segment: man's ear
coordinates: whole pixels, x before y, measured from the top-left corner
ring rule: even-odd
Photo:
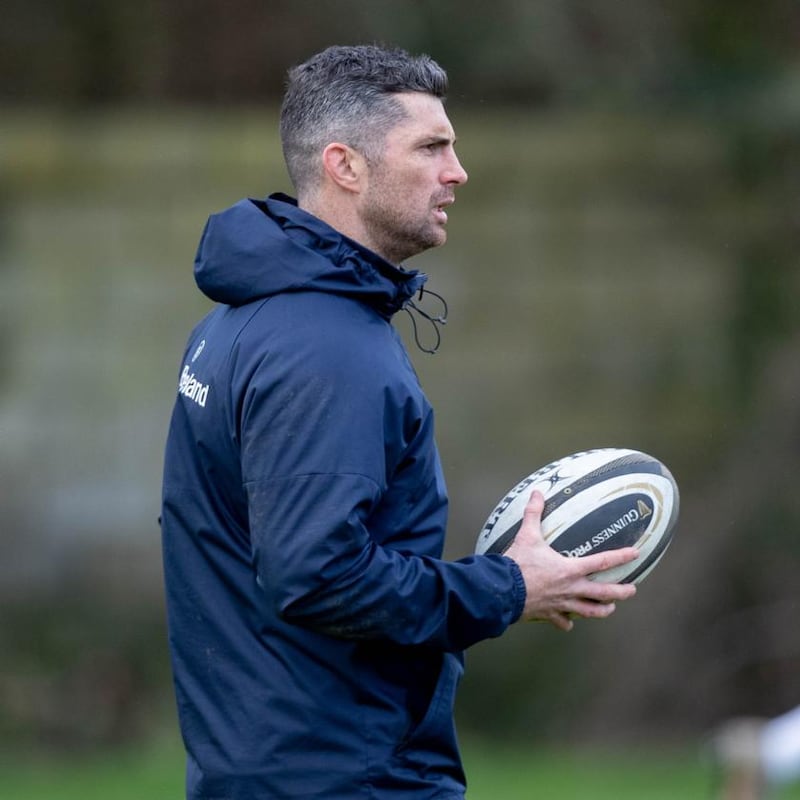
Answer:
[[[334,142],[327,145],[323,151],[322,158],[324,170],[331,180],[346,191],[358,192],[362,190],[367,167],[366,160],[359,152],[344,144]]]

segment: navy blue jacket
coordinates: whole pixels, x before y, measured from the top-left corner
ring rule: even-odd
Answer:
[[[180,723],[187,750],[187,796],[194,799],[261,800],[280,798],[459,798],[465,783],[453,726],[454,693],[462,670],[462,650],[479,640],[500,635],[521,613],[525,593],[519,568],[505,556],[471,556],[454,562],[441,561],[448,500],[433,435],[433,414],[390,319],[425,282],[422,274],[397,268],[300,209],[290,198],[276,194],[265,201],[245,200],[208,220],[194,266],[198,286],[217,305],[191,334],[180,368],[178,394],[167,441],[163,487],[162,532],[170,643]]]

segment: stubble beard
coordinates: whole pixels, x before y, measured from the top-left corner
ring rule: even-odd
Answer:
[[[390,187],[379,187],[379,190],[372,190],[367,197],[362,217],[362,221],[372,244],[372,248],[391,263],[398,264],[427,250],[444,244],[447,238],[445,229],[433,220],[433,206],[426,207],[421,213],[413,214],[410,210],[388,204],[386,198],[395,197]]]

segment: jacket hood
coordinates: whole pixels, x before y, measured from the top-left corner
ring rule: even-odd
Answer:
[[[340,233],[318,218],[298,208],[295,200],[283,194],[273,194],[265,200],[246,199],[209,218],[199,244],[194,267],[195,279],[200,290],[213,301],[236,306],[283,292],[313,290],[355,297],[371,305],[388,317],[403,307],[427,279],[424,274],[396,267],[372,251]]]

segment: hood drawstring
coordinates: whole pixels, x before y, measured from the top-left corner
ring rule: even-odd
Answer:
[[[448,309],[447,304],[443,297],[437,293],[420,286],[418,301],[422,302],[423,294],[430,295],[438,300],[442,309],[440,314],[436,316],[428,313],[417,305],[413,300],[409,299],[403,308],[411,319],[414,337],[416,344],[421,351],[430,354],[435,354],[439,348],[441,341],[441,333],[439,327],[447,323]],[[436,339],[431,348],[424,347],[420,340],[417,323],[412,310],[431,324]]]

